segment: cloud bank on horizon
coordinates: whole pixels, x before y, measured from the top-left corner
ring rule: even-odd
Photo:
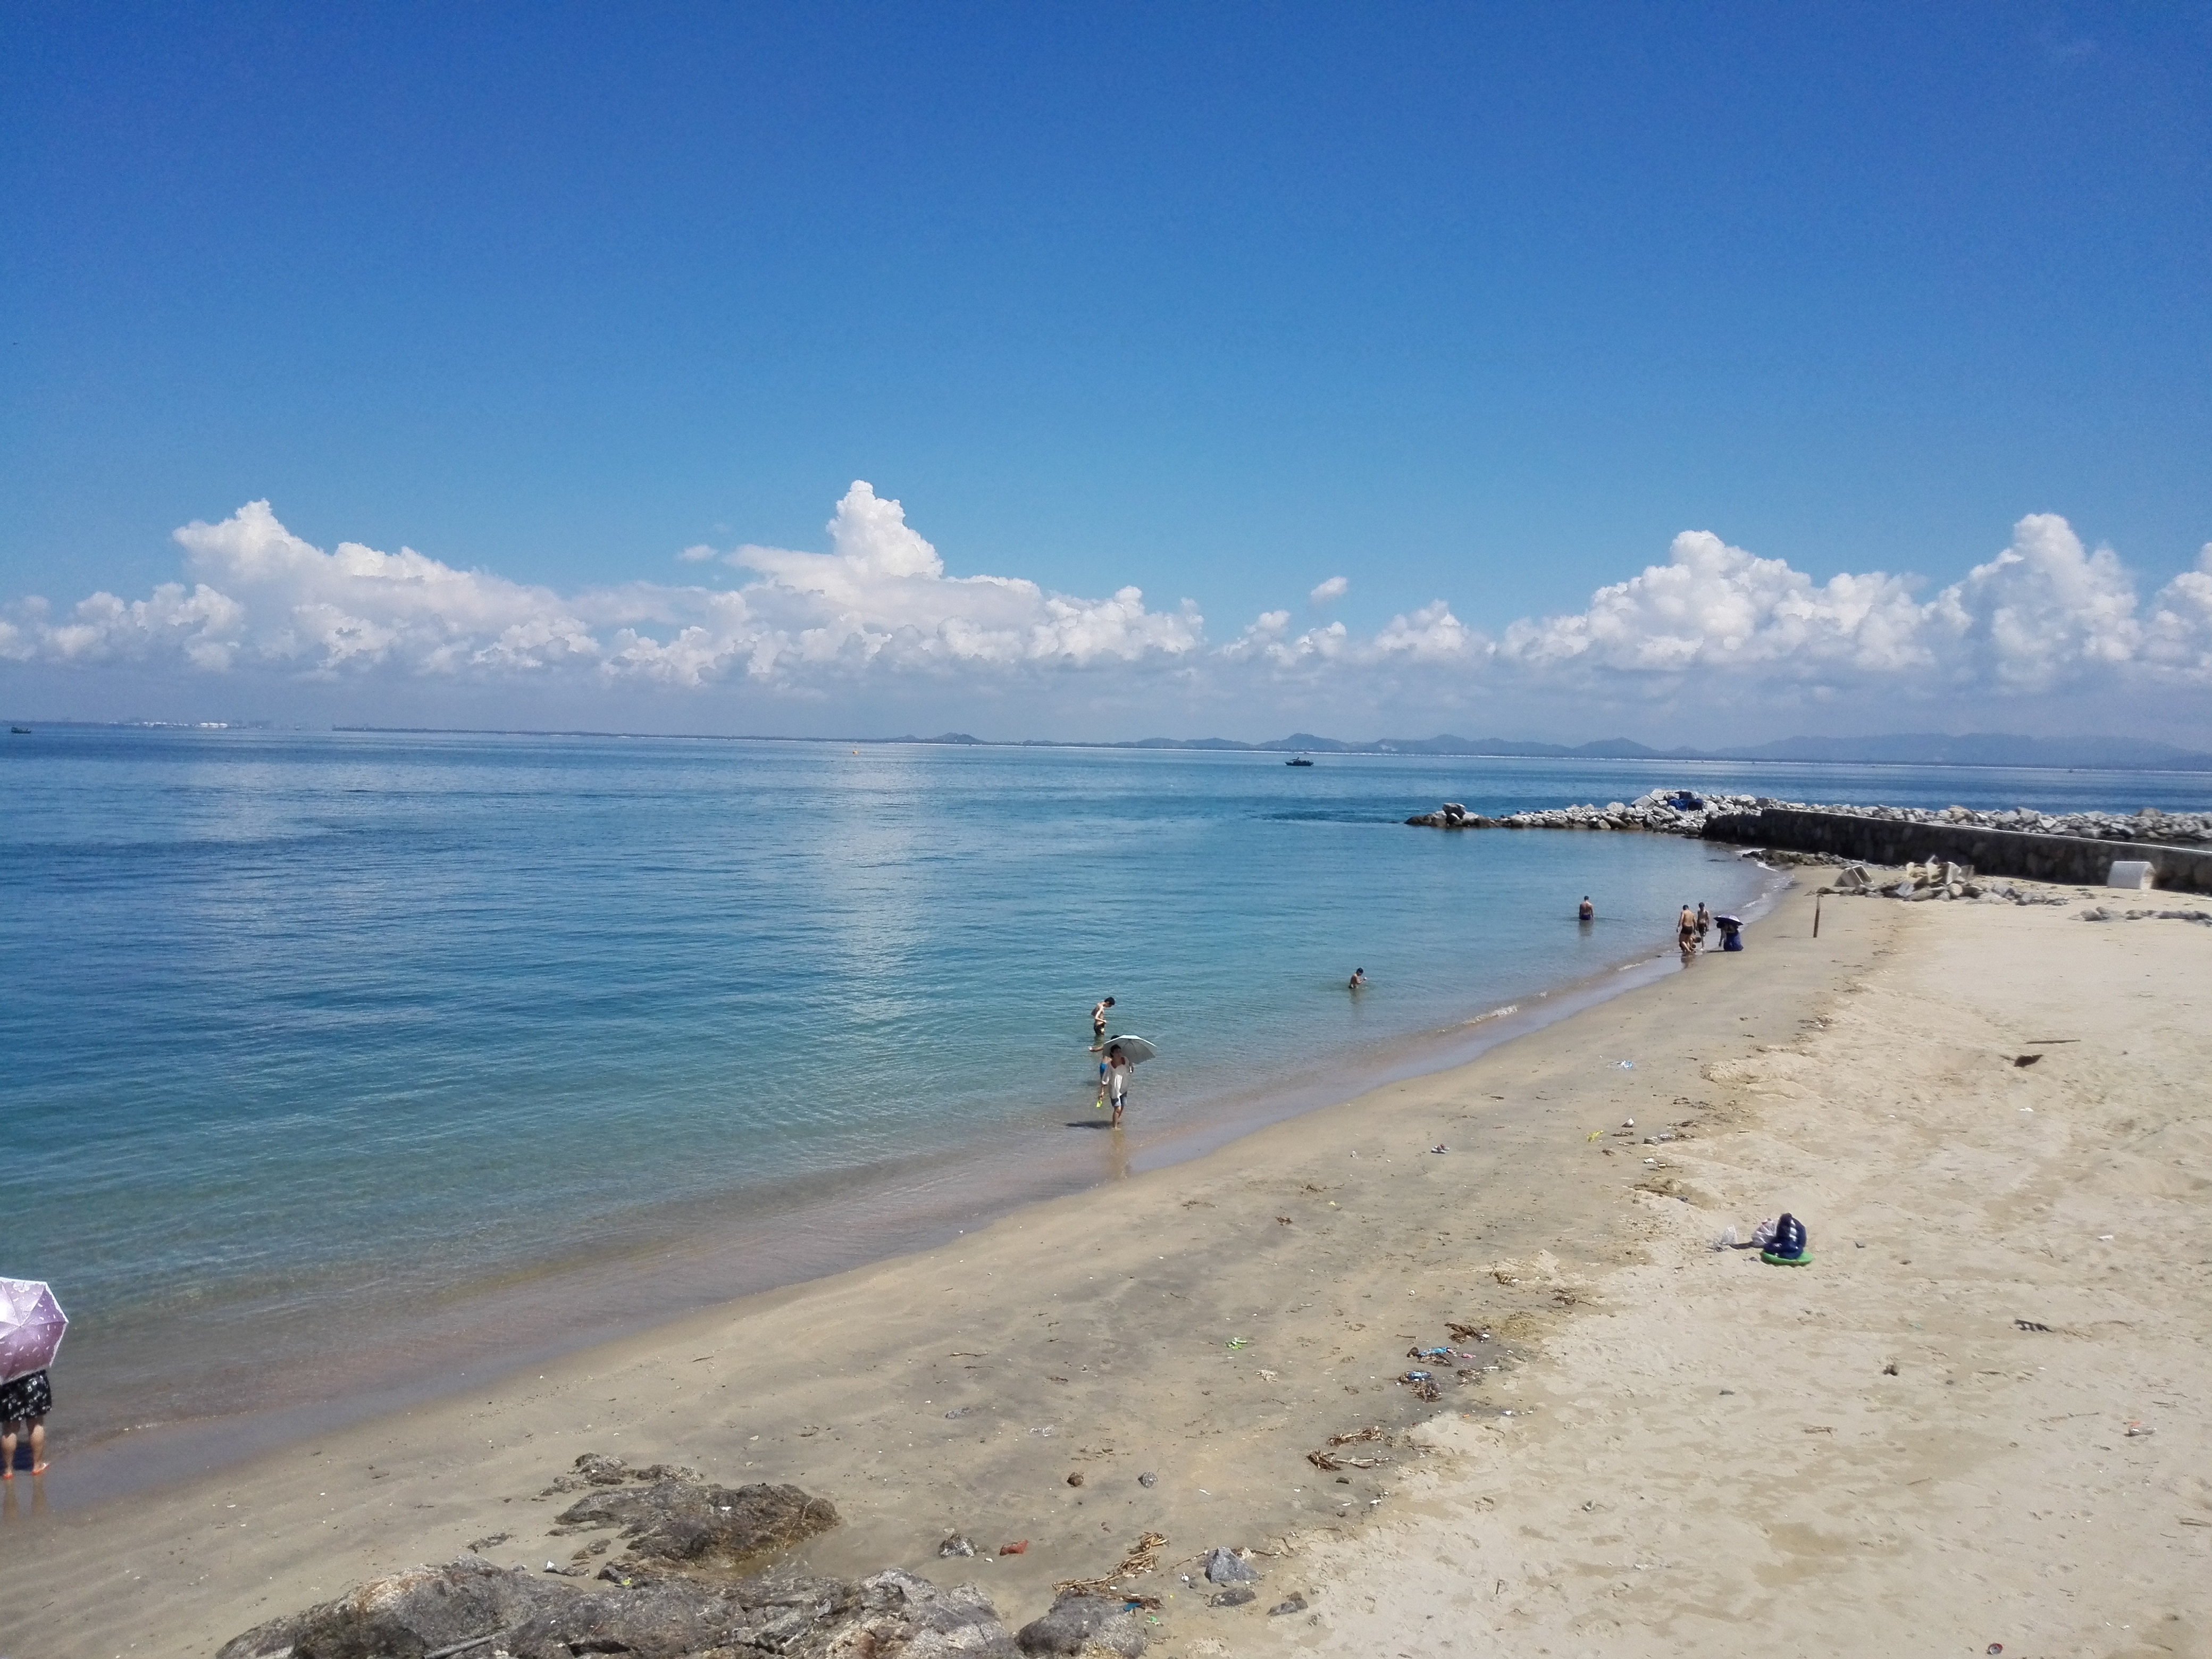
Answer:
[[[587,698],[624,691],[683,700],[739,697],[757,722],[763,706],[994,708],[1065,720],[1109,709],[1163,720],[1315,716],[1445,722],[1480,711],[1529,718],[1752,718],[1846,710],[1859,728],[1940,707],[1996,710],[2069,729],[2121,716],[2154,690],[2182,731],[2212,713],[2212,549],[2146,601],[2112,549],[2087,550],[2063,516],[2036,513],[2017,521],[2009,546],[1925,599],[1918,578],[1877,571],[1813,577],[1698,531],[1675,537],[1667,562],[1596,592],[1580,611],[1514,622],[1493,636],[1461,622],[1443,599],[1400,614],[1364,636],[1337,620],[1294,631],[1289,609],[1270,610],[1218,645],[1192,602],[1155,610],[1135,586],[1096,599],[1057,593],[1017,576],[955,576],[893,501],[855,481],[828,523],[830,550],[684,549],[680,561],[720,560],[751,576],[738,589],[637,582],[564,594],[425,556],[344,543],[327,553],[288,532],[265,501],[177,530],[188,576],[131,601],[100,591],[62,611],[35,597],[0,607],[0,662],[47,677],[126,672],[169,682],[413,689]],[[1336,576],[1306,596],[1316,609],[1342,596],[1350,584]]]

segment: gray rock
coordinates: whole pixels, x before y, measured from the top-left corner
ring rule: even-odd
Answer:
[[[668,1478],[644,1486],[617,1486],[592,1492],[559,1514],[563,1526],[619,1526],[632,1554],[645,1561],[707,1563],[733,1569],[765,1554],[786,1548],[839,1523],[835,1507],[793,1486],[758,1483],[730,1489],[692,1479]]]
[[[858,1583],[782,1574],[726,1585],[674,1575],[642,1584],[580,1587],[466,1557],[441,1567],[422,1567],[367,1584],[337,1600],[258,1627],[224,1645],[217,1659],[267,1659],[289,1649],[292,1659],[410,1659],[496,1633],[495,1648],[516,1659],[573,1659],[584,1653],[621,1653],[643,1659],[684,1659],[740,1650],[797,1659],[865,1655],[881,1659],[1016,1659],[1017,1649],[989,1602],[972,1584],[945,1589],[894,1569]]]
[[[1156,1486],[1158,1480],[1157,1473],[1146,1471],[1140,1474],[1138,1478],[1139,1485],[1147,1488]]]
[[[1302,1594],[1294,1593],[1283,1601],[1267,1610],[1271,1616],[1284,1616],[1305,1610],[1309,1604]]]
[[[1255,1592],[1250,1589],[1240,1586],[1222,1589],[1209,1599],[1209,1605],[1222,1607],[1240,1606],[1249,1604],[1255,1599]]]
[[[838,1655],[869,1655],[877,1659],[1013,1659],[1018,1650],[991,1603],[975,1585],[962,1584],[941,1590],[927,1581],[893,1569],[861,1582],[856,1616],[833,1629],[816,1631],[820,1644],[808,1646],[803,1659],[835,1651]],[[1134,1650],[1122,1650],[1133,1656],[1144,1647],[1140,1635]]]
[[[1060,1597],[1046,1614],[1019,1629],[1014,1640],[1023,1653],[1033,1656],[1073,1656],[1100,1646],[1123,1656],[1123,1659],[1137,1659],[1147,1644],[1137,1615],[1121,1600],[1086,1595],[1070,1595]]]
[[[545,1607],[579,1592],[518,1569],[506,1570],[470,1554],[442,1566],[422,1566],[367,1584],[345,1597],[258,1626],[228,1642],[218,1651],[217,1659],[256,1659],[288,1651],[296,1659],[375,1659],[386,1654],[417,1656],[520,1625]]]
[[[1204,1575],[1209,1582],[1218,1584],[1255,1582],[1261,1575],[1232,1550],[1224,1547],[1216,1547],[1208,1552],[1204,1563]]]
[[[964,1535],[955,1534],[945,1537],[938,1547],[937,1553],[940,1558],[972,1557],[977,1553],[973,1541]]]

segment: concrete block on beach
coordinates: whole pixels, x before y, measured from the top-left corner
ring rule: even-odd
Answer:
[[[2154,886],[2154,866],[2148,860],[2123,860],[2113,861],[2110,866],[2106,883],[2106,887],[2134,890],[2148,890]]]

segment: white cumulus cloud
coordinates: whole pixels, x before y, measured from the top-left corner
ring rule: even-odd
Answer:
[[[1892,674],[1927,666],[1929,660],[1918,640],[1921,617],[1908,580],[1879,573],[1839,574],[1820,585],[1781,560],[1760,558],[1704,532],[1686,532],[1674,538],[1668,564],[1649,568],[1626,581],[1600,589],[1583,612],[1512,623],[1498,644],[1502,659],[1533,672],[1568,665],[1630,673],[1783,667],[1792,672],[1840,668]]]
[[[1513,623],[1498,641],[1498,659],[1525,674],[1624,680],[1705,677],[1733,684],[2043,694],[2073,686],[2143,682],[2212,684],[2205,657],[2212,648],[2212,565],[2176,578],[2144,611],[2131,579],[2112,549],[2087,550],[2063,517],[2032,514],[2016,523],[2009,546],[1923,601],[1918,579],[1879,571],[1839,574],[1821,583],[1779,559],[1760,557],[1700,531],[1675,537],[1668,562],[1598,591],[1583,611]]]
[[[1481,706],[1519,711],[1699,709],[1758,720],[1796,704],[1882,708],[1899,719],[1922,705],[2016,712],[2034,702],[2071,730],[2092,712],[2155,708],[2166,726],[2201,724],[2212,695],[2212,547],[2147,601],[2112,550],[2087,547],[2063,517],[2033,514],[2018,520],[2008,544],[1946,586],[1876,567],[1822,579],[1699,531],[1677,535],[1664,562],[1596,591],[1579,610],[1511,622],[1493,635],[1462,620],[1442,597],[1362,634],[1339,620],[1297,630],[1288,605],[1267,610],[1225,643],[1211,644],[1194,605],[1154,610],[1134,586],[1097,598],[1060,594],[1018,575],[957,575],[893,501],[856,481],[835,507],[825,550],[684,548],[681,562],[724,562],[745,577],[735,588],[641,582],[564,592],[453,565],[404,547],[392,554],[349,541],[326,551],[289,532],[264,501],[175,532],[186,568],[141,599],[99,592],[64,609],[32,598],[0,608],[0,660],[65,674],[167,672],[192,680],[562,689],[573,701],[612,690],[700,691],[720,686],[854,708],[996,697],[1026,721],[1091,708],[1178,729],[1215,711],[1237,728],[1292,715],[1359,730],[1387,709],[1413,726]],[[1336,575],[1307,593],[1316,608],[1349,591]]]
[[[692,688],[731,678],[798,689],[878,669],[1018,672],[1183,659],[1202,647],[1203,621],[1192,606],[1152,611],[1133,586],[1100,599],[1060,595],[1020,578],[947,576],[934,548],[905,523],[901,506],[856,482],[836,509],[828,554],[747,546],[723,557],[757,576],[736,591],[638,583],[568,595],[449,565],[405,547],[394,555],[349,542],[327,553],[287,531],[266,501],[251,502],[219,524],[196,522],[176,532],[195,581],[165,585],[137,603],[99,592],[58,617],[41,600],[22,602],[0,624],[0,657],[60,664],[174,660],[200,670],[276,669],[325,679],[389,671],[414,676],[482,679],[562,674]],[[696,562],[713,551],[693,548],[678,556]]]

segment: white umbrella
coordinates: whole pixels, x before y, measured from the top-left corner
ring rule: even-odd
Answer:
[[[1121,1048],[1125,1058],[1133,1064],[1157,1057],[1158,1050],[1151,1041],[1134,1035],[1122,1035],[1106,1037],[1103,1052],[1109,1054],[1117,1047]]]
[[[58,1349],[69,1321],[45,1282],[0,1278],[0,1383],[12,1382],[48,1368]]]

